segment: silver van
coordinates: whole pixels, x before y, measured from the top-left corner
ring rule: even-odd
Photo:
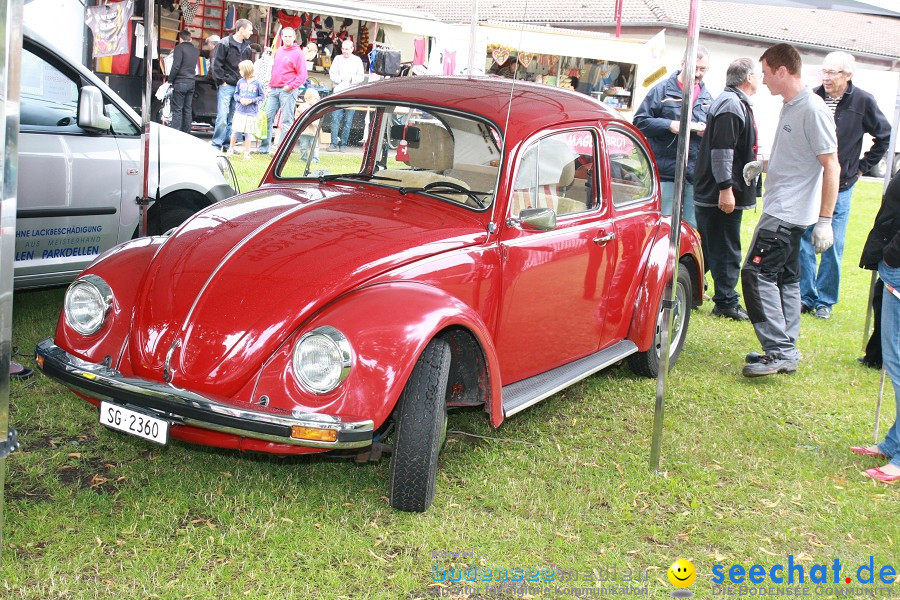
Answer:
[[[72,61],[25,27],[22,60],[18,190],[14,278],[16,289],[62,284],[69,282],[102,252],[139,234],[140,208],[137,199],[142,195],[141,156],[141,118],[120,98],[85,67]],[[165,232],[199,210],[237,193],[237,183],[228,158],[219,155],[208,144],[185,133],[153,123],[151,127],[150,160],[150,194],[155,200],[158,181],[160,198],[149,206],[148,230],[151,235]]]

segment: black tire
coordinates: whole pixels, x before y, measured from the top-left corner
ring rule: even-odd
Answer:
[[[892,162],[892,175],[896,175],[900,169],[900,154],[896,154]]]
[[[424,512],[432,504],[435,489],[438,455],[446,434],[447,423],[446,396],[451,360],[451,346],[444,340],[437,338],[429,343],[418,360],[397,405],[394,416],[396,427],[389,481],[389,503],[393,508],[408,512]]]
[[[884,177],[887,167],[886,162],[886,158],[882,158],[877,164],[872,167],[866,175],[868,176],[880,178]]]
[[[673,368],[682,350],[686,336],[691,315],[692,295],[691,278],[686,265],[680,264],[678,271],[678,278],[676,288],[676,305],[674,309],[672,334],[674,338],[674,343],[670,344],[669,370]],[[629,357],[629,365],[636,374],[652,378],[658,377],[663,313],[661,304],[658,311],[655,336],[653,345],[646,351],[633,354]]]
[[[175,204],[171,206],[162,206],[157,219],[151,219],[149,235],[160,235],[181,224],[195,213],[195,211],[187,207]]]

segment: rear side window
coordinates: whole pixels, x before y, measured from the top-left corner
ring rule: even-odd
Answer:
[[[607,143],[611,168],[611,183],[613,204],[619,206],[648,199],[652,196],[653,190],[652,163],[646,150],[637,139],[623,131],[611,129],[607,131]]]
[[[593,161],[595,144],[593,135],[589,129],[559,133],[543,138],[530,146],[520,159],[513,188],[512,216],[517,216],[524,208],[551,208],[560,216],[588,211],[596,207]]]
[[[22,50],[21,89],[21,106],[20,125],[46,127],[70,127],[77,124],[77,115],[79,87],[75,80],[27,49]]]

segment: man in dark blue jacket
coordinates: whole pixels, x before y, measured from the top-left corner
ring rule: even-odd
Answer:
[[[746,182],[743,175],[744,166],[757,158],[757,132],[749,97],[756,93],[759,79],[756,61],[750,58],[738,58],[730,64],[726,73],[726,87],[711,105],[708,116],[707,125],[696,164],[694,194],[698,227],[701,235],[705,265],[710,269],[715,286],[713,315],[725,317],[738,321],[750,320],[748,314],[740,304],[736,287],[740,277],[742,254],[740,242],[742,211],[756,207],[756,179]]]
[[[801,299],[803,312],[812,312],[817,318],[828,319],[838,299],[841,262],[853,188],[860,175],[868,171],[880,161],[889,147],[891,127],[871,94],[853,85],[851,80],[855,67],[854,57],[846,52],[832,52],[825,57],[822,67],[822,84],[813,91],[824,99],[834,116],[838,143],[838,157],[841,169],[838,197],[833,216],[834,246],[822,253],[817,272],[815,254],[812,243],[812,227],[806,231],[801,241],[800,255],[801,269]],[[860,159],[864,134],[872,135],[874,142],[869,151]]]
[[[658,83],[647,95],[635,114],[633,122],[647,137],[655,156],[661,182],[662,209],[664,214],[672,214],[676,155],[684,84],[681,69],[662,82]],[[697,223],[694,212],[693,181],[694,168],[712,99],[702,82],[709,65],[709,55],[705,47],[698,45],[694,82],[695,100],[692,108],[691,131],[688,161],[685,175],[683,219],[696,227]]]

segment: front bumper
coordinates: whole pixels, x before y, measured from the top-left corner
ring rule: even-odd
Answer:
[[[55,345],[51,339],[45,339],[38,344],[35,350],[36,361],[44,374],[91,397],[147,411],[176,425],[187,425],[272,442],[317,448],[338,449],[366,447],[372,443],[374,425],[372,420],[350,421],[321,413],[281,414],[275,410],[245,403],[245,408],[221,401],[167,384],[134,377],[127,377],[111,367],[81,360]],[[336,441],[323,441],[292,438],[292,427],[337,431]]]

